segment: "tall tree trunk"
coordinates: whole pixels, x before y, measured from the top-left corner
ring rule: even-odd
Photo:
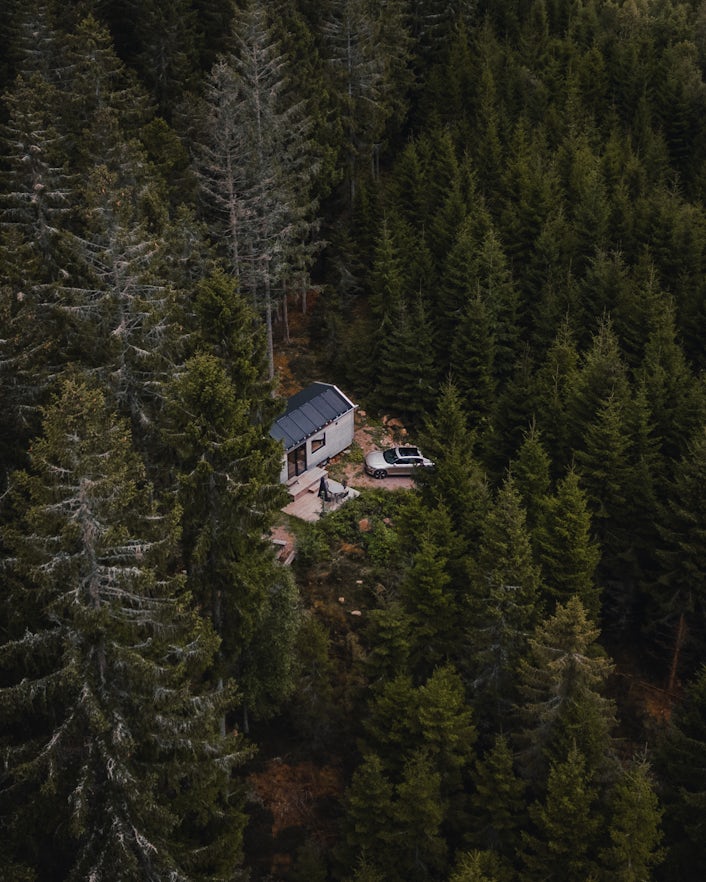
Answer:
[[[668,684],[668,692],[671,693],[674,691],[676,682],[680,655],[686,638],[687,626],[683,611],[680,615],[676,633]]]

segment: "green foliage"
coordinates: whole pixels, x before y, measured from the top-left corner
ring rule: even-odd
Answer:
[[[244,822],[239,799],[230,782],[232,771],[246,756],[239,737],[220,733],[220,717],[234,702],[230,685],[213,692],[199,685],[218,644],[210,627],[195,615],[181,575],[175,573],[178,509],[165,513],[156,506],[125,424],[114,418],[100,392],[75,377],[66,379],[54,403],[44,413],[44,434],[33,443],[30,471],[15,475],[19,522],[2,537],[12,551],[13,589],[17,606],[25,610],[25,632],[7,637],[0,648],[4,685],[0,691],[6,764],[0,781],[4,814],[18,855],[35,854],[31,861],[40,878],[60,868],[62,874],[99,879],[139,879],[147,866],[155,878],[184,873],[195,879],[224,879],[239,858]],[[30,848],[40,824],[49,846],[39,851]]]
[[[601,698],[607,668],[594,626],[637,665],[649,654],[675,687],[698,668],[704,649],[702,451],[706,240],[705,13],[698,3],[654,2],[278,0],[274,3],[105,0],[76,4],[8,2],[0,22],[0,496],[7,555],[39,540],[23,519],[27,500],[4,492],[13,468],[30,468],[42,410],[70,365],[87,366],[133,429],[128,445],[140,452],[113,498],[127,536],[139,523],[148,483],[181,507],[181,537],[165,540],[165,584],[182,569],[203,618],[221,622],[217,656],[210,635],[193,682],[239,679],[241,710],[271,716],[298,682],[302,705],[287,704],[285,719],[318,750],[350,745],[364,732],[386,762],[367,782],[380,796],[379,827],[354,834],[333,876],[371,880],[552,878],[645,878],[657,870],[659,814],[646,770],[598,761],[612,755],[612,707]],[[302,295],[312,272],[318,295],[310,343],[320,365],[366,397],[366,405],[398,413],[420,430],[420,445],[436,464],[411,494],[370,491],[300,533],[296,574],[305,589],[310,568],[339,569],[342,541],[355,544],[379,602],[342,643],[308,619],[299,638],[298,594],[289,572],[274,562],[267,535],[283,493],[276,480],[281,452],[267,434],[279,404],[267,379],[288,317],[280,310],[285,290]],[[664,879],[700,879],[699,794],[699,723],[694,709],[674,717],[672,766],[658,765],[654,790],[667,798]],[[67,832],[72,764],[54,774],[0,846],[7,875],[67,878],[75,842]],[[143,792],[178,794],[156,822],[188,851],[203,843],[210,807],[225,798],[218,774],[204,774],[203,797],[152,766]],[[6,564],[0,632],[18,643],[45,621],[44,589],[26,590],[26,570]],[[31,733],[44,737],[65,709],[44,680],[47,707],[14,708],[4,751]],[[457,730],[478,729],[483,752],[475,797]],[[354,707],[338,700],[337,675],[351,659],[361,686]],[[27,682],[45,674],[54,649],[27,645]],[[225,821],[237,854],[243,822],[238,795]],[[499,730],[540,754],[512,756],[493,740]],[[315,878],[329,857],[302,853],[297,873]],[[513,773],[528,780],[536,807],[527,818]],[[358,783],[351,811],[364,827],[365,795]],[[17,685],[25,664],[17,657],[0,682]],[[101,746],[107,729],[98,715],[85,724]],[[215,838],[203,865],[228,864]],[[62,822],[40,867],[37,846]],[[527,835],[524,866],[517,863],[519,831]],[[103,626],[89,614],[80,621],[95,635]]]
[[[514,759],[507,738],[500,734],[485,755],[477,760],[473,773],[474,790],[470,800],[472,822],[468,838],[475,845],[489,849],[508,860],[512,861],[518,852],[520,832],[526,821],[526,810],[524,796],[525,784],[514,772]]]
[[[677,464],[675,478],[670,490],[660,527],[662,547],[658,553],[663,564],[659,583],[651,591],[655,614],[660,622],[668,625],[670,630],[678,635],[681,619],[688,624],[688,649],[686,671],[698,663],[703,645],[705,623],[704,618],[705,608],[701,588],[703,584],[703,547],[705,518],[704,501],[700,488],[706,466],[706,433],[700,431],[693,439],[688,452]],[[673,665],[678,664],[682,641],[677,636],[674,640]]]
[[[613,666],[596,644],[599,632],[589,619],[578,597],[573,597],[564,605],[559,605],[552,617],[539,626],[530,641],[530,653],[521,661],[519,671],[523,699],[521,711],[525,723],[519,737],[524,744],[523,768],[535,783],[543,777],[547,764],[564,762],[572,750],[578,749],[589,776],[604,775],[614,761],[610,736],[615,723],[614,702],[604,695],[605,682]]]
[[[552,765],[549,775],[545,800],[531,804],[529,811],[536,828],[536,833],[523,835],[525,847],[522,856],[524,866],[523,878],[552,880],[570,882],[581,882],[599,876],[595,845],[600,839],[602,819],[596,808],[598,789],[581,750],[574,746],[569,751],[565,759]]]
[[[594,621],[598,621],[600,610],[599,589],[596,582],[596,570],[600,555],[600,548],[592,537],[591,520],[585,495],[580,486],[578,476],[574,470],[570,470],[566,476],[558,482],[556,495],[545,499],[543,509],[533,534],[533,541],[543,573],[543,580],[548,594],[555,602],[564,603],[574,596],[579,598],[586,612]]]
[[[614,786],[610,798],[611,813],[608,830],[610,846],[603,851],[603,861],[611,878],[627,882],[635,882],[649,877],[651,870],[662,862],[665,853],[659,848],[662,838],[661,821],[662,813],[655,790],[649,765],[644,760],[635,763],[626,769]]]
[[[695,677],[687,685],[683,699],[675,708],[656,760],[662,784],[661,791],[664,807],[665,843],[668,847],[663,875],[669,880],[685,879],[696,880],[706,869],[706,853],[701,832],[703,812],[706,801],[706,781],[704,759],[706,755],[706,669],[702,666]]]

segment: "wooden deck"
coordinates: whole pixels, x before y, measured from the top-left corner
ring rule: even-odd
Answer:
[[[281,510],[287,514],[309,522],[314,522],[327,513],[335,510],[349,500],[359,495],[359,491],[351,487],[346,487],[329,477],[324,469],[317,467],[299,476],[298,480],[287,488],[293,499]],[[326,477],[331,497],[329,501],[325,501],[319,497],[318,492],[322,475]]]

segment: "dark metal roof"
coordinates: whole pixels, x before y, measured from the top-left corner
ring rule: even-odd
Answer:
[[[289,398],[285,413],[275,421],[270,431],[271,436],[284,442],[285,449],[289,450],[301,444],[309,437],[356,406],[334,385],[316,382]]]

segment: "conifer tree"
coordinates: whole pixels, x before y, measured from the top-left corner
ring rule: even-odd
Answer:
[[[691,443],[689,451],[677,465],[675,477],[660,523],[661,547],[658,551],[661,571],[657,583],[650,592],[654,610],[651,616],[673,635],[669,641],[672,647],[670,665],[669,688],[673,688],[681,671],[688,671],[701,657],[706,640],[706,606],[704,602],[704,547],[706,512],[702,483],[706,474],[706,433],[699,431]]]
[[[564,760],[553,762],[549,775],[545,800],[531,804],[529,811],[537,832],[524,835],[525,847],[522,856],[524,867],[521,877],[528,880],[550,880],[554,882],[585,882],[598,877],[597,845],[602,835],[602,818],[597,811],[598,791],[591,768],[578,747],[572,746]]]
[[[665,295],[657,307],[644,348],[644,356],[639,370],[639,374],[649,402],[656,435],[667,465],[678,460],[686,451],[686,446],[699,424],[703,423],[706,404],[703,386],[694,376],[686,360],[682,346],[677,338],[675,308],[674,302]]]
[[[569,413],[572,420],[572,431],[571,440],[573,449],[580,449],[583,445],[582,441],[590,425],[612,394],[616,401],[624,402],[628,397],[630,388],[626,368],[620,350],[619,342],[609,319],[604,316],[582,361],[568,404]]]
[[[509,475],[500,489],[485,522],[477,557],[472,566],[469,629],[469,675],[473,684],[474,706],[478,718],[494,730],[506,720],[514,699],[517,666],[527,649],[529,638],[540,616],[539,596],[540,574],[533,560],[526,518],[514,480]]]
[[[5,536],[17,605],[29,612],[21,629],[6,637],[0,650],[4,674],[1,694],[5,764],[0,780],[3,811],[21,855],[41,835],[47,849],[35,850],[34,867],[40,878],[50,875],[106,880],[229,879],[240,848],[242,821],[229,775],[245,754],[239,738],[219,734],[218,719],[232,699],[228,692],[210,693],[197,685],[217,643],[211,630],[194,615],[180,575],[174,575],[178,511],[163,515],[155,505],[125,424],[112,416],[101,393],[74,376],[65,380],[59,396],[45,412],[43,436],[32,445],[30,472],[15,474],[17,524]]]
[[[665,855],[660,848],[662,837],[661,820],[662,814],[650,768],[644,759],[633,762],[621,775],[613,787],[609,797],[610,812],[607,831],[610,844],[602,850],[602,861],[610,878],[620,882],[635,882],[650,878],[653,867],[658,867]]]
[[[214,64],[207,86],[197,165],[206,201],[217,215],[213,231],[221,231],[232,271],[239,279],[241,291],[250,297],[260,311],[265,323],[270,377],[274,377],[273,314],[286,282],[307,272],[315,246],[311,237],[315,227],[312,181],[316,166],[311,140],[311,119],[302,101],[289,93],[288,58],[282,51],[262,2],[253,2],[238,16],[234,25],[234,49]]]
[[[510,861],[514,861],[520,842],[520,831],[526,825],[525,784],[515,772],[513,756],[507,736],[499,734],[484,756],[477,761],[472,775],[474,788],[470,798],[471,828],[468,834],[469,841],[475,846],[488,849]]]
[[[384,772],[381,760],[374,754],[369,754],[354,773],[345,797],[345,817],[343,841],[339,849],[339,855],[346,870],[363,860],[385,871],[390,863],[389,844],[393,834],[392,821],[393,786]]]
[[[406,765],[402,779],[396,788],[396,798],[393,804],[393,818],[397,847],[392,849],[390,856],[393,861],[392,877],[401,880],[434,880],[446,868],[447,846],[441,830],[445,808],[441,792],[441,776],[434,768],[433,762],[425,751],[421,750],[413,754]]]
[[[573,596],[578,597],[591,620],[597,623],[600,612],[600,592],[596,580],[596,571],[600,557],[600,549],[592,535],[591,519],[585,494],[581,488],[577,473],[572,469],[557,484],[556,494],[545,499],[542,512],[533,533],[533,541],[542,570],[544,584],[549,595],[555,603],[565,603]]]
[[[451,376],[463,398],[469,422],[470,428],[482,430],[486,427],[494,407],[496,383],[493,370],[495,361],[496,347],[489,310],[479,294],[475,294],[467,302],[461,314],[454,334],[450,342],[450,368]]]
[[[611,762],[611,730],[615,722],[613,702],[604,696],[603,690],[612,665],[596,645],[599,632],[589,619],[578,597],[573,597],[565,604],[558,606],[552,617],[538,627],[530,642],[530,651],[520,664],[521,691],[523,698],[520,710],[525,722],[519,739],[524,742],[523,770],[535,781],[541,780],[548,762],[564,762],[572,749],[578,748],[591,777],[604,772]]]
[[[565,320],[560,325],[543,361],[536,370],[536,402],[534,410],[538,428],[554,467],[561,474],[570,464],[570,441],[573,431],[569,416],[568,403],[571,399],[579,371],[579,357],[573,332],[569,321]]]
[[[137,443],[154,445],[165,386],[180,359],[184,333],[176,319],[175,293],[166,279],[162,238],[150,228],[140,200],[146,195],[132,175],[142,158],[123,143],[119,170],[113,171],[104,165],[98,165],[88,177],[85,192],[85,230],[82,235],[73,237],[71,245],[75,255],[75,276],[62,284],[60,310],[77,321],[82,334],[81,349],[75,357],[94,370],[112,393],[121,413],[130,418]]]
[[[511,878],[511,871],[504,867],[492,851],[477,851],[463,852],[456,860],[452,874],[449,878],[449,882],[502,882]]]
[[[479,295],[476,267],[476,255],[481,246],[482,239],[490,222],[480,200],[476,204],[469,214],[463,214],[459,229],[450,231],[455,234],[453,240],[448,243],[448,251],[444,256],[440,278],[439,290],[435,298],[435,308],[433,316],[435,327],[435,345],[438,353],[437,360],[442,367],[448,367],[450,355],[449,345],[457,331],[458,325],[470,300]],[[464,212],[461,194],[456,186],[453,191],[458,196],[459,212]]]
[[[339,113],[345,140],[345,180],[348,206],[354,205],[361,175],[369,176],[360,168],[370,168],[373,179],[378,175],[379,151],[386,124],[394,114],[402,116],[405,89],[409,81],[407,66],[410,39],[399,0],[390,0],[372,7],[363,0],[332,0],[322,27],[326,57],[330,63],[335,93],[340,103]]]
[[[283,491],[276,481],[281,449],[269,436],[263,437],[261,424],[252,418],[264,403],[248,395],[247,375],[253,368],[246,361],[237,374],[242,383],[236,386],[221,360],[202,351],[189,359],[170,389],[166,438],[176,462],[179,497],[184,510],[184,551],[190,589],[205,616],[211,620],[222,641],[217,672],[219,680],[236,674],[242,690],[244,723],[247,732],[248,707],[266,716],[291,689],[291,644],[295,627],[295,590],[288,573],[276,564],[266,533]],[[245,340],[251,335],[246,327],[239,330]]]
[[[458,614],[457,602],[450,585],[451,578],[447,571],[447,563],[443,551],[437,547],[432,537],[420,537],[420,546],[400,586],[400,593],[412,621],[410,661],[414,670],[428,670],[449,658]]]
[[[525,434],[524,440],[511,464],[511,472],[516,483],[527,515],[527,521],[530,529],[534,529],[541,518],[545,499],[549,492],[550,486],[550,460],[543,446],[540,434],[533,420]]]
[[[389,333],[384,336],[380,345],[378,366],[379,372],[375,390],[375,401],[381,409],[397,414],[413,426],[421,425],[432,403],[436,372],[434,364],[430,330],[422,300],[419,296],[409,303],[404,300],[392,305],[389,314],[391,325]]]
[[[168,120],[171,115],[170,110],[177,105],[186,90],[193,88],[196,82],[198,45],[197,28],[197,14],[192,5],[182,0],[168,4],[157,2],[141,2],[135,5],[135,15],[132,23],[134,28],[135,46],[130,47],[133,62],[139,71],[157,105],[159,113]]]
[[[667,731],[658,751],[655,764],[661,784],[660,793],[664,808],[665,845],[668,845],[663,875],[670,882],[683,879],[695,882],[706,872],[706,849],[703,836],[703,820],[706,801],[706,667],[701,666],[694,678],[687,685],[682,700],[674,708]]]
[[[419,482],[425,499],[437,506],[443,505],[451,518],[454,529],[464,545],[469,548],[477,542],[490,502],[488,482],[480,464],[474,455],[474,434],[469,430],[462,397],[452,380],[448,380],[441,387],[435,414],[427,419],[422,441],[425,452],[435,463],[435,468],[421,477]]]
[[[3,278],[0,288],[2,330],[0,334],[0,401],[5,417],[0,435],[9,460],[19,465],[19,449],[39,429],[38,406],[46,400],[47,392],[63,362],[69,323],[58,314],[55,286],[65,268],[66,254],[61,233],[73,200],[73,181],[66,168],[66,143],[52,123],[52,109],[58,99],[58,92],[50,82],[36,73],[26,77],[20,76],[3,97],[6,118],[0,132],[3,172],[0,176],[0,260]]]

